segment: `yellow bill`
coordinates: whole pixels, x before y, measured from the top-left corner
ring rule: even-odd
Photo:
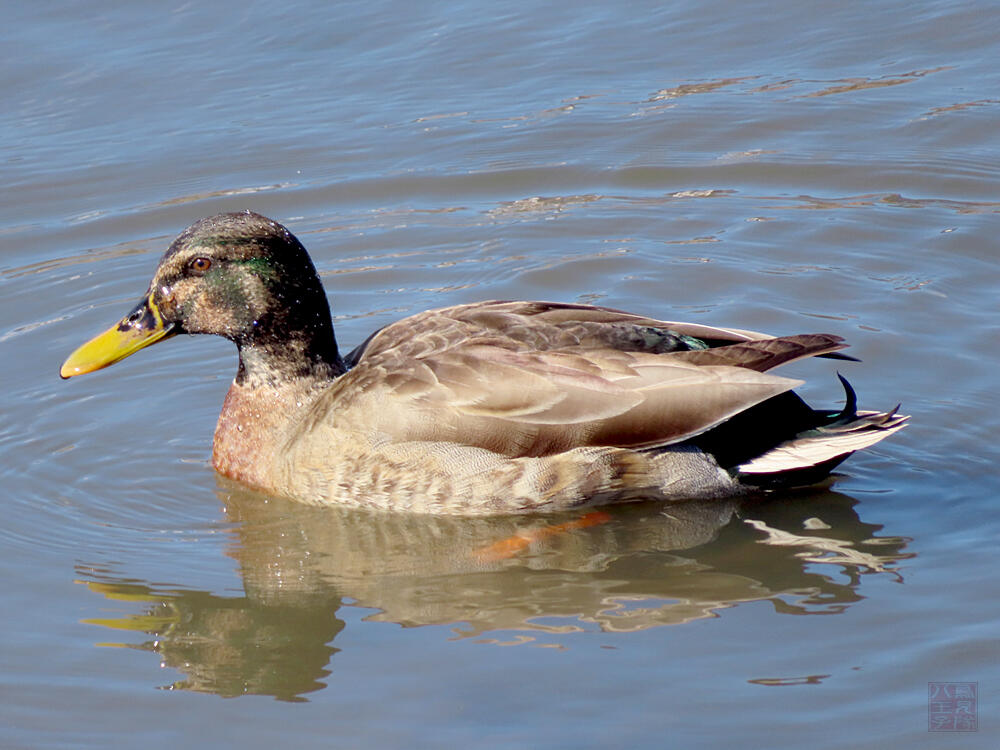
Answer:
[[[146,297],[126,316],[116,325],[85,343],[74,351],[63,364],[60,370],[60,376],[65,379],[98,370],[111,365],[129,356],[137,351],[173,334],[173,323],[165,323],[150,294]]]

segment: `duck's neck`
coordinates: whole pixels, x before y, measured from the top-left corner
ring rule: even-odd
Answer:
[[[312,290],[300,290],[295,300],[278,299],[273,306],[280,313],[264,316],[234,339],[239,351],[239,368],[236,378],[237,383],[253,386],[272,385],[299,380],[329,380],[344,373],[346,368],[338,350],[328,305],[320,286],[311,294]],[[304,299],[312,295],[317,299]]]

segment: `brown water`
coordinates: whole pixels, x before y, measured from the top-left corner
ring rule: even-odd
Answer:
[[[520,747],[888,747],[995,747],[998,705],[997,492],[998,224],[1000,220],[996,8],[992,3],[773,4],[586,4],[544,9],[498,3],[404,4],[389,1],[360,7],[110,4],[9,10],[1,134],[7,190],[0,212],[3,511],[0,550],[7,614],[0,622],[3,747]],[[215,475],[208,462],[212,431],[236,358],[224,340],[179,337],[97,374],[60,383],[56,370],[68,351],[132,307],[170,238],[200,216],[248,207],[286,223],[308,246],[326,284],[345,351],[383,324],[429,307],[497,297],[595,302],[657,316],[782,333],[821,331],[846,336],[861,364],[839,363],[868,409],[902,404],[912,426],[847,463],[831,485],[745,504],[639,505],[596,515],[462,521],[311,508],[251,493]],[[928,733],[928,681],[978,682],[978,733]],[[837,407],[841,393],[829,361],[792,365],[816,406]]]

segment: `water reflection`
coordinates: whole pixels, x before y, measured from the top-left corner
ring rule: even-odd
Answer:
[[[226,514],[239,531],[228,553],[238,562],[244,586],[242,598],[151,584],[81,563],[76,573],[89,588],[109,599],[135,603],[136,610],[84,622],[151,636],[140,644],[115,644],[152,651],[186,676],[169,687],[224,695],[263,694],[291,701],[325,686],[322,680],[336,666],[334,641],[344,626],[337,610],[354,604],[377,610],[369,619],[408,625],[451,624],[456,637],[474,637],[485,643],[517,643],[545,638],[549,645],[565,645],[577,631],[625,632],[710,618],[742,602],[769,600],[779,614],[837,614],[862,598],[859,585],[864,574],[900,575],[894,564],[905,557],[906,538],[875,536],[881,527],[859,520],[851,498],[827,491],[743,505],[732,502],[687,503],[668,507],[643,505],[559,517],[472,519],[386,514],[347,509],[321,509],[261,497],[227,484],[220,492]]]
[[[180,670],[186,677],[164,688],[213,693],[227,698],[245,694],[268,695],[287,701],[303,700],[300,696],[326,687],[321,679],[329,674],[329,661],[338,650],[330,644],[345,625],[335,614],[341,603],[334,591],[267,600],[250,595],[242,597],[224,597],[202,591],[153,589],[149,584],[107,579],[86,581],[89,588],[112,600],[136,602],[142,608],[140,613],[83,620],[89,624],[149,634],[153,638],[140,643],[104,643],[99,645],[136,648],[158,653],[162,666]]]

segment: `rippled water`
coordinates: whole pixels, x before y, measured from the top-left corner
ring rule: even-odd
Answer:
[[[996,10],[994,3],[659,4],[400,3],[389,0],[361,5],[92,3],[8,8],[0,133],[7,195],[0,208],[1,469],[6,496],[0,543],[7,615],[0,623],[4,747],[342,746],[594,747],[679,746],[883,747],[995,746],[997,715],[997,514],[998,218],[1000,214]],[[208,462],[212,429],[236,360],[225,341],[182,337],[92,376],[62,383],[55,373],[68,351],[132,307],[170,238],[198,217],[247,207],[286,223],[310,249],[327,288],[345,351],[383,324],[424,308],[497,297],[595,302],[655,316],[784,333],[820,331],[845,335],[863,364],[840,363],[869,409],[902,404],[912,426],[847,463],[832,485],[751,503],[632,507],[556,518],[455,520],[314,509],[250,493],[214,474]],[[928,731],[928,681],[977,682],[979,731],[952,737]],[[841,395],[829,361],[793,365],[811,402],[834,407]]]

